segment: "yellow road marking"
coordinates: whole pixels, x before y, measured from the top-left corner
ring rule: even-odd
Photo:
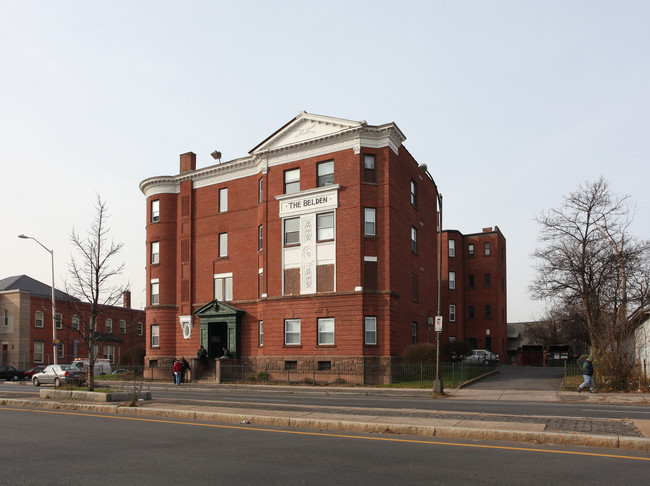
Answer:
[[[502,450],[559,454],[635,460],[650,461],[650,457],[641,457],[574,451],[559,451],[547,449],[540,449],[521,447],[475,444],[469,444],[448,442],[382,437],[370,437],[329,433],[271,429],[233,425],[199,423],[179,421],[115,415],[92,414],[67,411],[42,410],[0,407],[0,410],[7,410],[37,413],[45,413],[97,417],[113,419],[182,425],[228,429],[254,431],[299,435],[328,437],[405,443],[454,446],[459,447],[478,448]]]

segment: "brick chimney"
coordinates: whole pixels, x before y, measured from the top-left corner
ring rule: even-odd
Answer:
[[[180,172],[182,173],[188,171],[196,170],[196,154],[192,152],[188,152],[180,155]]]
[[[131,308],[131,291],[127,291],[129,290],[123,292],[123,307],[126,308]]]
[[[481,230],[485,233],[490,232],[492,232],[492,227],[486,227]]]

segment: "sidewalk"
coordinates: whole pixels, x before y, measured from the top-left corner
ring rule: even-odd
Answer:
[[[178,400],[156,399],[156,390],[171,389],[173,385],[144,383],[143,390],[151,392],[153,400],[139,401],[137,408],[121,403],[92,403],[43,398],[34,400],[2,399],[4,406],[66,409],[102,413],[173,418],[179,420],[196,420],[240,424],[243,428],[258,425],[291,427],[335,431],[353,431],[369,433],[414,435],[434,437],[528,442],[538,444],[559,444],[642,450],[650,451],[650,420],[625,420],[546,417],[418,410],[373,409],[369,410],[347,407],[239,403],[235,402],[205,402],[197,400]],[[650,394],[578,394],[574,392],[485,390],[467,389],[448,390],[446,395],[435,400],[496,400],[550,402],[555,401],[579,401],[593,403],[649,404]],[[272,393],[293,393],[300,394],[372,396],[389,394],[393,396],[432,396],[431,390],[399,389],[382,389],[287,387],[254,385],[254,390]],[[250,388],[244,385],[199,385],[187,384],[188,389],[241,391]]]

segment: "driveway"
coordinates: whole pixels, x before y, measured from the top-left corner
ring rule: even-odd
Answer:
[[[501,365],[497,366],[498,373],[477,381],[467,387],[476,390],[517,390],[540,391],[558,391],[564,376],[564,367],[536,367]]]

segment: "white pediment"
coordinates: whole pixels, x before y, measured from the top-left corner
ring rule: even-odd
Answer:
[[[303,111],[294,119],[265,140],[249,152],[253,154],[301,145],[311,141],[323,139],[366,126],[366,121],[354,121],[331,117],[310,114]]]

